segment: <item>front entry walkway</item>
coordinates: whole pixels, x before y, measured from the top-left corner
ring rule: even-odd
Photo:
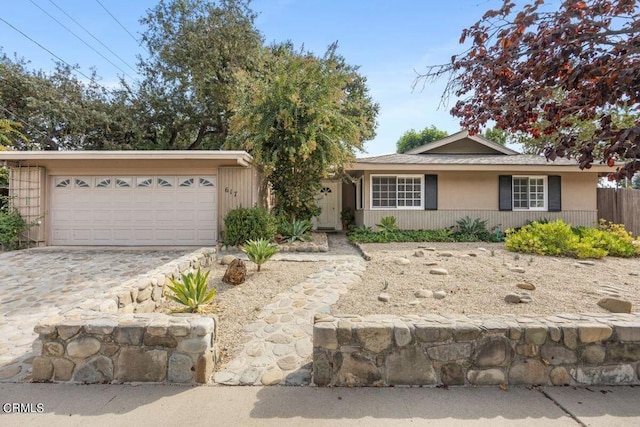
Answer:
[[[312,353],[313,321],[316,313],[329,313],[331,305],[336,303],[342,294],[361,280],[360,276],[365,269],[365,263],[361,257],[352,255],[321,255],[322,259],[331,263],[315,273],[309,275],[305,281],[296,285],[286,292],[279,295],[258,314],[259,321],[249,324],[246,328],[248,342],[243,345],[239,355],[214,375],[214,382],[229,385],[307,385],[311,382],[312,366]]]
[[[49,247],[11,252],[0,253],[0,381],[29,380],[32,345],[37,336],[32,329],[42,318],[61,314],[83,301],[97,296],[131,278],[160,266],[176,258],[191,252],[193,248],[176,249],[172,248],[153,249],[147,248],[134,248],[74,249]]]

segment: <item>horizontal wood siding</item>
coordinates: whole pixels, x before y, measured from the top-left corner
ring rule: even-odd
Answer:
[[[252,207],[259,203],[259,180],[255,168],[227,167],[220,167],[218,170],[218,203],[219,227],[221,231],[225,229],[224,218],[229,211],[242,207]]]
[[[574,211],[552,212],[528,211],[495,211],[473,210],[454,210],[420,211],[378,210],[364,210],[363,224],[375,228],[375,224],[380,222],[381,217],[394,216],[400,229],[436,229],[454,226],[458,220],[468,215],[471,219],[479,218],[487,221],[487,229],[497,226],[502,230],[522,226],[528,221],[545,218],[552,220],[558,218],[573,225],[594,226],[598,218],[597,211]]]
[[[640,236],[640,190],[624,189],[600,188],[597,191],[597,199],[598,217],[615,223],[624,224],[626,229],[634,234],[634,236]]]

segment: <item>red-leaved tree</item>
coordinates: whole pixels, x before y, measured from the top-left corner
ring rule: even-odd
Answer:
[[[461,119],[461,125],[476,134],[488,121],[494,120],[497,127],[513,133],[527,134],[535,138],[549,136],[549,143],[543,152],[551,161],[558,156],[575,156],[581,168],[589,168],[597,159],[612,166],[617,159],[626,162],[611,174],[612,178],[630,177],[640,169],[640,120],[621,125],[612,120],[612,113],[624,109],[639,116],[640,90],[640,3],[636,0],[564,0],[554,12],[541,0],[517,10],[515,3],[505,0],[499,10],[490,10],[476,23],[462,32],[461,43],[470,40],[471,46],[463,53],[452,57],[451,63],[427,67],[426,73],[419,76],[417,81],[450,76],[442,99],[454,96],[459,99],[450,112]],[[596,130],[589,139],[580,138],[575,128],[576,121],[596,121]]]

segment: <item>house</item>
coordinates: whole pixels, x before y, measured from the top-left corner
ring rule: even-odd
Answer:
[[[242,151],[0,151],[0,163],[10,167],[9,189],[12,203],[29,223],[35,224],[28,236],[36,245],[215,245],[224,227],[223,219],[227,212],[240,206],[249,207],[263,202],[262,177],[252,165],[252,156]]]
[[[355,209],[356,225],[374,227],[384,216],[394,216],[400,229],[435,229],[453,226],[460,219],[466,216],[487,220],[487,228],[498,227],[502,230],[523,225],[528,221],[545,218],[550,219],[559,218],[574,225],[594,226],[597,222],[597,182],[599,177],[612,170],[606,165],[595,164],[589,169],[580,170],[575,160],[559,159],[551,162],[540,156],[521,154],[477,135],[463,131],[414,149],[404,154],[392,154],[358,159],[347,171],[356,184],[347,183],[340,186],[338,199],[341,203],[337,210],[348,207]],[[334,191],[334,187],[325,186],[325,191]]]

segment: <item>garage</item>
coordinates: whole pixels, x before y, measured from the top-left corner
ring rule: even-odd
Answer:
[[[217,240],[216,176],[127,175],[91,176],[50,176],[50,245],[118,245],[140,246],[159,245],[215,245]]]

